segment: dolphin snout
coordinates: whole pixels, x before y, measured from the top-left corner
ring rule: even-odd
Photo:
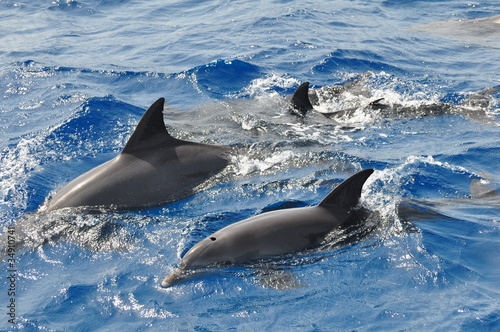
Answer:
[[[182,280],[186,275],[187,274],[183,271],[181,270],[177,270],[175,271],[164,278],[161,284],[161,286],[165,288],[170,287],[176,284]]]

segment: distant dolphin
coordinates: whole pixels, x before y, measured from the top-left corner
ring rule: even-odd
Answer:
[[[439,219],[453,219],[437,211],[450,206],[465,205],[473,206],[478,205],[482,207],[489,206],[495,209],[499,209],[500,199],[500,195],[499,191],[489,187],[482,182],[487,182],[483,179],[473,179],[470,184],[470,198],[440,199],[433,200],[412,198],[406,199],[398,204],[397,209],[398,216],[404,223],[411,223],[425,221],[431,221]]]
[[[418,118],[429,116],[454,115],[460,115],[471,121],[491,125],[499,125],[497,121],[486,113],[492,99],[492,94],[500,91],[498,87],[487,88],[473,93],[459,105],[441,102],[416,105],[406,105],[384,102],[384,98],[373,98],[372,94],[366,87],[366,80],[372,73],[368,72],[343,85],[322,87],[317,89],[309,89],[309,82],[304,82],[296,89],[289,102],[291,114],[303,117],[322,102],[341,101],[348,95],[350,99],[346,106],[341,105],[338,110],[331,112],[317,112],[328,118],[341,122],[356,116],[356,112],[360,110],[367,112],[376,112],[377,116],[384,119],[413,117]]]
[[[342,99],[346,93],[352,96],[361,97],[370,101],[365,104],[354,105],[353,108],[338,110],[336,114],[342,111],[353,111],[359,108],[374,105],[376,106],[383,98],[369,100],[372,99],[372,94],[367,85],[367,79],[375,74],[369,71],[359,75],[353,79],[340,85],[326,86],[321,88],[313,89],[309,89],[310,82],[303,82],[295,91],[291,98],[289,103],[290,107],[290,113],[303,117],[310,111],[314,110],[314,106],[318,106],[323,101],[328,101],[338,99]],[[329,113],[320,113],[328,117]]]
[[[359,221],[355,217],[354,209],[358,203],[364,183],[373,172],[373,169],[366,169],[355,174],[343,182],[322,200],[317,206],[311,207],[293,208],[268,212],[240,221],[225,227],[199,242],[187,252],[180,262],[178,269],[163,280],[161,286],[166,287],[171,286],[194,273],[198,269],[210,266],[239,263],[299,251],[318,246],[332,230],[357,225]]]
[[[163,117],[164,98],[160,98],[146,111],[122,152],[114,158],[78,177],[59,190],[47,201],[40,207],[38,212],[46,213],[63,208],[80,208],[85,212],[109,209],[116,211],[160,206],[184,198],[193,194],[196,187],[212,176],[224,169],[228,164],[231,151],[230,147],[203,144],[175,139],[167,131]]]
[[[470,189],[471,195],[473,199],[480,199],[488,201],[493,201],[500,202],[500,195],[498,191],[486,185],[479,179],[473,179],[470,185]]]
[[[500,15],[496,16],[470,19],[453,19],[445,21],[437,21],[415,26],[409,29],[441,35],[459,40],[469,43],[473,43],[496,48],[500,48]]]

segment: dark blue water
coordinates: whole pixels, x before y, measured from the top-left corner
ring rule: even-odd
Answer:
[[[498,2],[430,1],[288,1],[256,2],[240,1],[181,2],[112,0],[72,1],[0,1],[0,223],[3,228],[35,211],[55,189],[120,152],[145,109],[160,96],[170,104],[164,117],[171,134],[179,138],[246,149],[227,170],[196,195],[163,207],[137,212],[66,216],[47,229],[35,227],[32,232],[50,239],[46,245],[16,253],[15,295],[9,295],[8,262],[2,262],[0,290],[0,330],[49,331],[185,330],[216,331],[232,329],[286,331],[498,331],[500,327],[500,235],[498,199],[472,199],[469,186],[473,179],[480,179],[491,188],[500,188],[499,92],[493,93],[487,106],[463,114],[393,118],[362,110],[336,123],[315,112],[300,120],[288,114],[283,98],[306,80],[316,87],[342,84],[369,70],[364,89],[389,103],[416,106],[444,102],[458,105],[478,90],[499,86],[500,54],[498,31],[480,23],[459,25],[460,39],[443,29],[421,28],[431,22],[499,16]],[[280,291],[262,287],[252,266],[230,267],[163,290],[159,282],[176,267],[181,257],[195,242],[231,223],[281,205],[315,205],[338,183],[361,168],[377,169],[365,187],[361,203],[373,213],[376,231],[360,242],[272,262],[291,270],[304,287]],[[397,214],[398,205],[410,198],[415,206],[433,211],[431,218],[415,217],[414,227],[407,226]],[[317,110],[330,111],[364,99],[355,93],[344,100],[324,102]],[[15,298],[15,324],[9,323],[9,299]]]

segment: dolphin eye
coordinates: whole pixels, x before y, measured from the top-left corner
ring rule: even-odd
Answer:
[[[216,241],[216,237],[210,237],[211,242],[212,241]]]

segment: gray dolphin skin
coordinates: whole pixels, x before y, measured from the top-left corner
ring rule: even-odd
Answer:
[[[373,172],[373,169],[365,169],[355,174],[343,182],[322,200],[317,206],[285,209],[263,213],[227,226],[203,239],[191,248],[182,259],[177,270],[165,278],[161,283],[162,287],[169,287],[188,277],[199,269],[205,267],[245,262],[272,256],[295,252],[318,246],[332,230],[356,225],[359,220],[353,220],[354,210],[358,203],[364,183]]]
[[[64,208],[80,208],[86,212],[96,212],[109,209],[118,211],[159,206],[193,195],[195,188],[227,166],[231,150],[229,147],[203,144],[176,139],[168,133],[163,118],[164,98],[160,98],[146,111],[122,152],[114,158],[78,177],[56,192],[49,200],[40,207],[38,212],[45,213]]]

